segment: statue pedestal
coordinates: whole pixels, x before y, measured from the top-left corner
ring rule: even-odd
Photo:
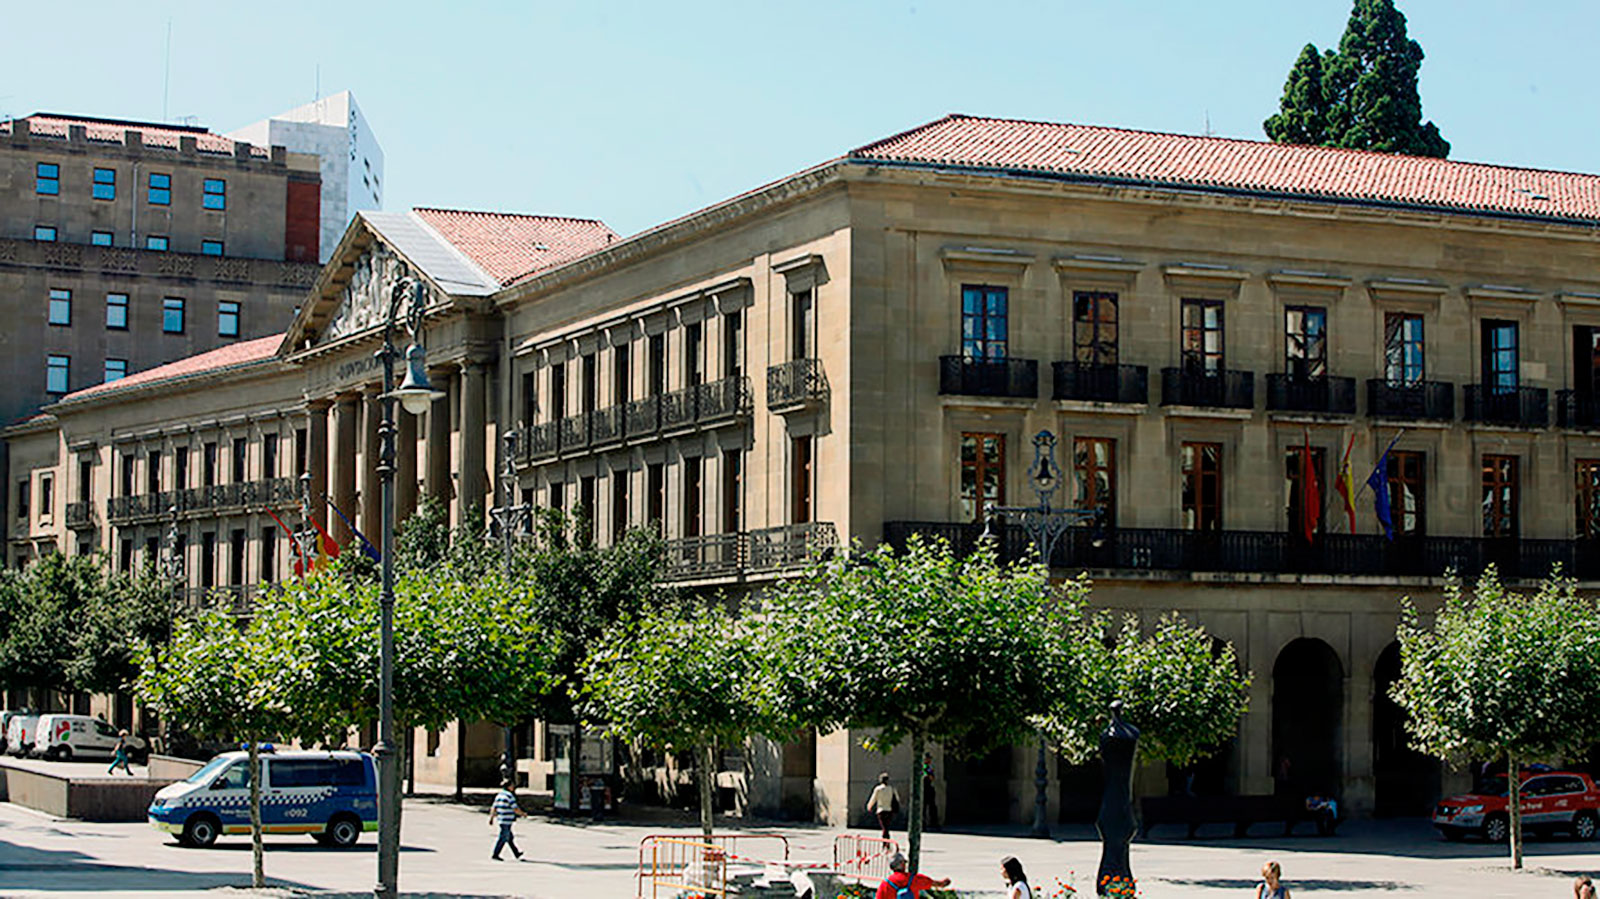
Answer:
[[[1096,893],[1101,896],[1112,894],[1112,889],[1126,884],[1127,895],[1132,895],[1134,882],[1130,862],[1130,844],[1138,829],[1132,804],[1133,770],[1139,735],[1139,729],[1121,718],[1119,702],[1112,706],[1112,722],[1102,734],[1099,743],[1105,785],[1096,825],[1102,844],[1102,855],[1096,878]]]

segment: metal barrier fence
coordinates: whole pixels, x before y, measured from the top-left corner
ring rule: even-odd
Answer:
[[[875,882],[887,879],[890,873],[889,860],[901,850],[894,840],[848,834],[835,836],[833,843],[833,869],[842,876],[851,877],[863,882]]]
[[[728,867],[730,862],[764,866],[788,864],[790,849],[788,839],[781,834],[759,833],[712,834],[709,840],[702,836],[648,835],[640,843],[637,878],[639,899],[659,899],[675,896],[682,890],[709,899],[728,896]]]

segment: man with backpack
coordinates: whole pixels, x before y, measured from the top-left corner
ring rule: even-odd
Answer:
[[[934,880],[919,872],[913,879],[907,872],[908,864],[905,856],[897,852],[890,858],[891,875],[878,886],[874,899],[919,899],[923,890],[948,887],[951,882],[949,878]]]

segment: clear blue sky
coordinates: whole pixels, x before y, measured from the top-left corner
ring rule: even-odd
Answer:
[[[951,111],[1199,133],[1261,139],[1261,121],[1275,109],[1288,70],[1303,44],[1336,45],[1349,12],[1349,0],[1143,0],[1029,3],[930,0],[700,3],[318,2],[140,2],[17,3],[4,11],[5,51],[0,56],[0,114],[21,115],[40,110],[153,120],[162,115],[163,46],[172,20],[169,111],[222,132],[310,101],[319,79],[324,93],[352,89],[386,154],[387,209],[432,205],[600,217],[624,234],[636,232]],[[1600,171],[1593,43],[1600,30],[1600,2],[1573,0],[1525,3],[1478,0],[1399,0],[1414,38],[1423,43],[1423,109],[1453,145],[1452,158],[1591,172]]]

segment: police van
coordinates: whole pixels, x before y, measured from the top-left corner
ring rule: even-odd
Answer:
[[[261,752],[261,815],[264,834],[307,834],[325,846],[354,847],[363,831],[377,830],[377,779],[372,755],[353,751],[276,751],[264,748]],[[153,827],[176,836],[183,845],[210,847],[221,834],[248,834],[250,830],[249,764],[246,751],[221,753],[187,779],[157,791],[147,814]]]

